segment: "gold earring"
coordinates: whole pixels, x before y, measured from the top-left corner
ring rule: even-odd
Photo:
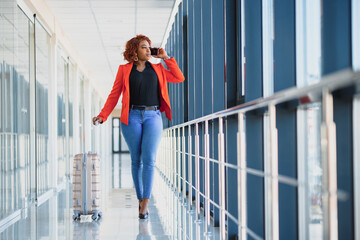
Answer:
[[[138,57],[136,56],[135,55],[134,61],[138,61]]]

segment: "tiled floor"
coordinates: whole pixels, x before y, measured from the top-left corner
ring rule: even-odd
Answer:
[[[149,220],[138,220],[138,204],[132,182],[130,171],[130,159],[129,154],[119,154],[114,156],[113,163],[113,172],[112,176],[113,186],[104,208],[102,221],[98,222],[94,222],[85,218],[78,222],[72,221],[72,204],[71,200],[72,196],[70,184],[66,189],[55,195],[39,207],[31,207],[24,211],[21,219],[3,230],[0,234],[0,239],[77,239],[89,240],[96,239],[102,239],[106,240],[119,239],[189,239],[219,239],[217,228],[211,228],[211,237],[205,237],[204,232],[204,220],[200,223],[194,223],[195,217],[194,213],[188,211],[188,206],[184,206],[175,196],[161,178],[156,170],[154,189],[149,208],[150,216]]]

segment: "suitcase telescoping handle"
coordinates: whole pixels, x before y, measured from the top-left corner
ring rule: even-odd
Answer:
[[[83,196],[83,214],[87,214],[87,154],[83,154],[83,170],[82,168],[83,174],[82,173],[83,178],[82,180],[83,184],[83,190],[82,188]]]

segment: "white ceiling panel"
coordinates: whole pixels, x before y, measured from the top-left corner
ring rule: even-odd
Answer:
[[[76,49],[99,90],[102,96],[106,96],[110,91],[119,65],[126,63],[123,56],[123,52],[125,48],[126,41],[138,34],[143,34],[148,36],[152,41],[152,46],[160,46],[166,29],[175,0],[44,0],[49,7],[64,30],[65,34]]]

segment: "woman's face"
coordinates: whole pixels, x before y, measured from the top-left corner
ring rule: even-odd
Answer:
[[[144,40],[140,42],[137,52],[137,56],[139,60],[146,61],[148,61],[151,57],[150,45],[149,44],[146,40]]]

